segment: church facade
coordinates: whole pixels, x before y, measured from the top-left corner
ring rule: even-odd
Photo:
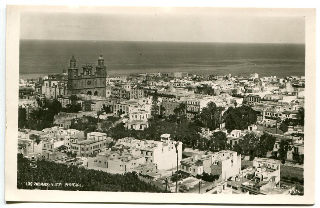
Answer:
[[[72,95],[73,94],[83,94],[90,95],[106,97],[106,75],[107,77],[106,67],[104,63],[104,59],[102,55],[98,58],[98,64],[95,68],[92,64],[86,64],[82,66],[82,70],[79,74],[79,69],[76,60],[74,56],[72,56],[68,70],[68,80],[67,82],[68,94]]]

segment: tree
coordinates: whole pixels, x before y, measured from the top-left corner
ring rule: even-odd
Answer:
[[[286,122],[281,122],[279,129],[283,132],[287,132],[288,130],[288,124],[287,126]]]
[[[100,121],[100,116],[104,113],[102,112],[104,111],[100,110],[98,111],[97,112],[97,123],[101,122]]]
[[[282,139],[279,144],[278,157],[282,162],[284,165],[286,158],[287,160],[287,152],[289,151],[290,147],[290,140],[286,139]]]
[[[38,107],[43,108],[46,100],[44,100],[46,99],[42,100],[38,97],[36,97],[36,100]]]
[[[205,172],[201,175],[197,175],[196,178],[201,179],[208,182],[212,182],[219,179],[220,176],[219,175],[215,175],[209,174]]]
[[[275,125],[276,131],[276,135],[278,132],[278,123],[282,122],[280,121],[282,120],[278,117],[277,119],[276,117],[276,127]]]
[[[265,132],[260,136],[258,145],[257,150],[257,156],[260,157],[266,157],[268,151],[272,151],[273,150],[276,139],[277,138],[273,136]]]
[[[56,99],[55,98],[52,102],[48,102],[46,106],[48,109],[49,113],[52,113],[54,115],[58,114],[61,111],[62,107],[61,103]]]
[[[304,125],[304,121],[305,117],[304,108],[302,107],[298,109],[297,117],[298,123],[298,124],[303,126]]]
[[[201,85],[203,86],[197,86],[196,89],[196,93],[208,95],[214,95],[214,90],[211,86],[205,85]]]
[[[81,104],[79,103],[73,103],[71,104],[67,104],[65,109],[64,107],[62,110],[63,111],[69,113],[77,113],[82,110]]]
[[[76,166],[75,165],[61,164],[44,160],[39,160],[35,161],[35,166],[31,165],[31,161],[23,157],[23,154],[18,154],[17,167],[17,185],[18,189],[38,189],[84,191],[91,191],[134,192],[164,192],[164,187],[159,187],[143,181],[139,179],[139,175],[136,173],[112,174],[101,171],[88,169]],[[61,186],[47,186],[27,185],[27,182],[36,182],[52,184],[59,183],[64,184]],[[65,186],[66,183],[70,183],[70,181],[73,183],[78,184],[78,186]]]
[[[177,117],[181,116],[186,114],[187,108],[186,104],[184,103],[180,103],[178,107],[174,109],[174,113],[175,113]]]
[[[291,126],[304,125],[304,122],[302,114],[304,114],[302,109],[301,111],[300,109],[300,116],[298,112],[298,116],[299,115],[297,119],[293,119],[289,118],[286,119],[281,122],[280,127],[279,129],[283,131],[283,132],[287,132],[288,131],[288,127]]]
[[[33,140],[37,145],[41,142],[41,140],[40,136],[35,134],[31,134],[29,138],[31,139],[29,140]]]
[[[20,107],[18,109],[18,128],[24,128],[28,125],[27,118],[26,109],[21,107]]]
[[[68,149],[68,147],[64,145],[59,146],[57,149],[59,152],[66,152]]]
[[[293,159],[296,163],[303,164],[304,162],[304,155],[301,155],[297,152],[293,152],[293,153],[292,157],[293,155]]]
[[[110,121],[106,120],[108,121],[102,121],[100,127],[102,130],[102,131],[106,133],[109,129],[113,127],[114,123]]]
[[[97,130],[97,127],[98,119],[90,116],[85,116],[79,119],[74,119],[71,121],[71,125],[70,128],[75,129],[82,131],[86,134],[90,132],[93,132]]]
[[[37,98],[37,102],[39,102],[39,107],[32,110],[29,115],[28,122],[28,128],[37,130],[41,130],[45,128],[52,127],[53,125],[54,116],[60,112],[62,108],[61,103],[57,100],[56,99],[52,100],[43,100],[43,101]]]
[[[210,150],[214,152],[222,150],[225,150],[227,145],[227,138],[225,133],[221,131],[217,132],[214,132],[212,136],[210,138],[209,142],[209,146]]]
[[[257,156],[257,148],[259,143],[259,139],[255,133],[251,132],[247,134],[242,138],[244,139],[241,139],[236,147],[237,153],[239,150],[241,154],[244,155],[250,156],[250,159],[252,159]]]
[[[206,107],[203,108],[199,116],[199,119],[203,126],[210,129],[210,130],[214,130],[219,127],[219,126],[221,122],[221,114],[223,110],[223,108],[221,107],[217,107],[215,103],[211,102],[209,102]]]
[[[125,137],[129,137],[130,135],[130,131],[127,130],[122,123],[120,123],[115,126],[116,127],[111,128],[109,132],[110,136],[111,137],[115,139],[120,139]]]
[[[180,103],[178,107],[174,109],[175,119],[176,117],[176,122],[180,123],[186,120],[186,115],[187,107],[185,103]]]
[[[111,107],[109,106],[105,106],[107,105],[103,104],[102,108],[105,113],[107,114],[112,113]]]
[[[152,103],[151,110],[151,114],[154,118],[156,115],[159,115],[159,111],[158,100],[158,95],[155,93],[152,97]]]
[[[71,102],[71,104],[76,104],[76,102],[78,99],[79,98],[75,95],[71,95],[69,98]]]
[[[251,107],[247,106],[241,106],[235,108],[231,107],[225,112],[223,116],[225,121],[225,126],[228,131],[229,132],[230,132],[235,129],[243,130],[248,128],[249,125],[256,123],[257,119],[257,112],[252,109]]]
[[[160,116],[163,117],[166,110],[165,106],[164,108],[163,105],[161,105],[160,108]]]

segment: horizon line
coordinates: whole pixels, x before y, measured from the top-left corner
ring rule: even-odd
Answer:
[[[146,42],[171,43],[215,43],[234,44],[284,44],[301,45],[305,45],[305,42],[300,43],[292,42],[222,42],[214,41],[216,42],[202,41],[173,41],[151,40],[104,40],[84,39],[42,39],[24,38],[20,38],[19,41],[84,41],[103,42]]]

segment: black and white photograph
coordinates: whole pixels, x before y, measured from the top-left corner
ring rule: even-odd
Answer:
[[[313,114],[315,93],[313,75],[315,71],[311,62],[307,65],[308,43],[314,10],[309,9],[246,9],[133,7],[88,9],[82,8],[47,7],[43,10],[37,7],[20,7],[16,41],[17,55],[8,58],[16,62],[17,70],[12,82],[7,83],[7,94],[17,100],[12,102],[12,122],[7,123],[7,128],[16,134],[7,134],[7,140],[14,140],[13,149],[6,147],[7,155],[14,159],[10,166],[15,166],[14,174],[5,172],[17,191],[36,191],[43,193],[57,191],[75,195],[89,192],[103,194],[125,192],[162,195],[163,201],[172,194],[179,194],[179,200],[197,195],[211,199],[226,195],[225,203],[238,197],[270,197],[286,197],[287,203],[313,202],[313,181],[305,182],[313,179],[314,143],[315,138]],[[14,86],[15,91],[9,91],[8,85]]]

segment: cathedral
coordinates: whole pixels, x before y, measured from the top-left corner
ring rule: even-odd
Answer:
[[[80,73],[74,56],[72,56],[68,70],[68,77],[67,86],[69,94],[83,94],[99,96],[106,97],[106,67],[104,64],[104,59],[101,54],[98,60],[98,64],[94,69],[94,66],[90,64],[86,64],[82,66],[82,72]]]

